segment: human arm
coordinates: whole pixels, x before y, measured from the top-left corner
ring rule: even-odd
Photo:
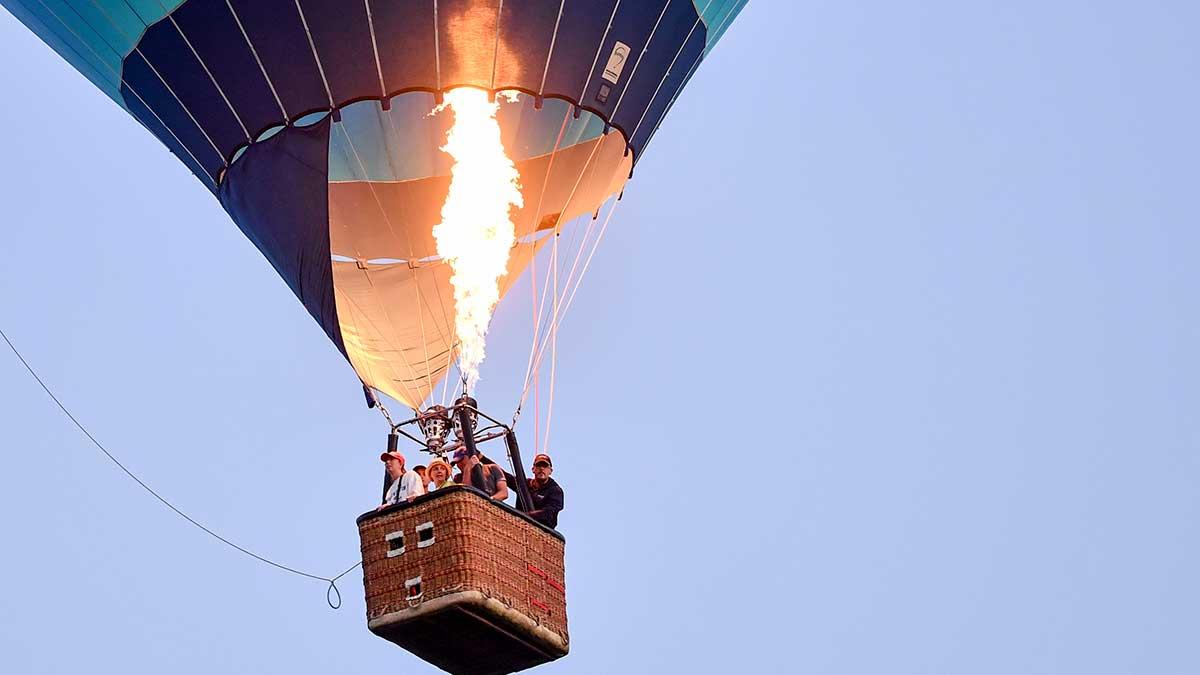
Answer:
[[[493,475],[495,479],[496,492],[491,495],[494,500],[503,501],[508,497],[508,491],[506,475],[502,469],[496,465],[491,465],[493,468]]]
[[[554,489],[548,491],[543,500],[541,508],[536,509],[527,513],[532,517],[537,518],[544,516],[557,515],[564,507],[564,494],[560,486],[554,485]]]
[[[512,485],[516,485],[516,477],[503,468],[500,464],[491,460],[485,455],[481,454],[480,457],[482,463],[486,465],[492,465],[500,468],[504,475],[506,481]]]

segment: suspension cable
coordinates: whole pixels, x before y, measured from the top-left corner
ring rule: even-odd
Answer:
[[[546,190],[552,173],[555,167],[555,162],[569,122],[572,116],[572,110],[568,108],[564,112],[563,119],[554,145],[549,156],[547,170],[543,180],[536,208],[534,209],[531,230],[535,237],[539,227]],[[536,351],[540,326],[541,304],[538,299],[537,276],[536,242],[533,242],[535,247],[529,266],[531,271],[532,337],[525,381],[528,382],[529,373]],[[538,449],[537,418],[538,414],[537,387],[535,382],[535,455]],[[556,221],[554,230],[550,236],[557,236],[559,222]],[[514,422],[520,414],[520,405],[514,413]],[[543,291],[542,299],[544,303],[545,296]]]
[[[563,206],[563,210],[568,209],[574,197],[597,152],[605,140],[605,135],[597,137],[582,170],[566,200]],[[540,322],[542,317],[548,312],[546,300],[546,295],[549,289],[548,281],[543,287],[538,317],[539,321],[535,326],[534,342],[531,348],[531,352],[537,352],[538,343],[541,333]],[[561,214],[556,221],[553,233],[555,239],[552,243],[552,256],[547,268],[547,275],[553,270],[557,273],[556,267],[558,258],[558,238],[563,224]],[[533,355],[527,368],[523,384],[523,391],[527,392],[530,385],[530,377],[534,374],[533,367]],[[514,424],[520,413],[520,403],[514,415]],[[521,404],[525,397],[523,393]]]
[[[550,331],[557,331],[568,310],[572,306],[574,298],[588,271],[592,260],[608,228],[620,200],[615,200],[606,217],[579,274],[569,292],[564,287],[564,296],[566,300],[559,313],[557,320],[550,325]],[[532,380],[527,380],[518,405],[517,414],[514,418],[512,426],[515,428],[521,409],[527,398]],[[546,344],[543,342],[535,357],[532,369],[535,373],[538,370],[545,355]]]
[[[394,421],[388,410],[380,397],[381,392],[376,391],[375,400],[375,404],[389,426],[390,431],[394,430],[396,426]]]

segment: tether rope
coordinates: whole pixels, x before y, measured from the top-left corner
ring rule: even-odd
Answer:
[[[331,608],[338,609],[341,605],[341,595],[336,586],[336,581],[361,565],[361,561],[331,578],[303,571],[280,563],[258,554],[222,536],[190,516],[161,495],[128,468],[101,443],[92,434],[71,412],[48,386],[24,357],[2,329],[0,329],[0,336],[25,368],[46,393],[66,416],[87,438],[91,443],[132,480],[161,503],[189,523],[215,539],[245,555],[283,571],[303,577],[329,583],[325,596]]]

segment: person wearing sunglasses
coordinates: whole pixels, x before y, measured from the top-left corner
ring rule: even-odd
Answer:
[[[553,467],[551,458],[546,454],[540,454],[535,455],[532,469],[534,477],[529,479],[528,483],[533,509],[525,512],[535,520],[552,528],[557,528],[558,514],[564,507],[564,493],[562,487],[552,477]]]
[[[525,505],[518,494],[517,501],[517,508],[536,521],[553,529],[557,529],[558,515],[564,508],[564,492],[559,483],[552,478],[553,468],[552,461],[548,454],[540,453],[535,455],[532,471],[534,477],[527,480],[532,506]],[[516,485],[517,478],[512,474],[501,469],[507,483]],[[494,462],[485,456],[481,456],[480,461],[486,466],[499,468]]]

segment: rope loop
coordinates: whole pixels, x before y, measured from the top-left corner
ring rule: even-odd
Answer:
[[[335,580],[330,580],[326,593],[326,599],[331,609],[336,610],[340,609],[342,602],[342,598],[339,589],[337,588]]]

